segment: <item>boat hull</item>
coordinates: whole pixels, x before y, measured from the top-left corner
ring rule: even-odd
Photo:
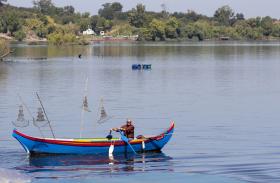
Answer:
[[[132,147],[136,152],[156,151],[160,151],[165,146],[172,136],[174,129],[174,122],[172,122],[171,126],[164,132],[160,135],[142,139],[137,139],[129,141],[132,148],[124,141],[118,139],[110,140],[97,141],[91,140],[86,141],[81,139],[51,139],[39,138],[28,136],[16,130],[13,131],[13,137],[16,138],[23,147],[28,154],[108,154],[110,146],[114,146],[113,154],[128,153],[133,153]]]

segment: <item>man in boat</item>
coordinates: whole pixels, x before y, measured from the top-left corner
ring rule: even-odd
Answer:
[[[112,130],[116,131],[120,130],[124,132],[124,134],[127,138],[134,139],[134,127],[132,123],[132,120],[128,119],[125,125],[121,126],[121,128],[113,128]]]

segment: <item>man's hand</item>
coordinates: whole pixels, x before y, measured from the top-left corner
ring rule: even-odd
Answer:
[[[116,132],[121,131],[125,131],[127,129],[121,128],[113,128],[110,130],[114,131],[118,131]]]

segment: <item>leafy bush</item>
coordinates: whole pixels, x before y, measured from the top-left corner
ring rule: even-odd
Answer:
[[[69,43],[73,43],[77,41],[76,36],[74,34],[68,33],[62,34],[64,33],[52,33],[47,36],[48,41],[52,44],[56,45],[60,45]]]
[[[20,30],[14,33],[15,39],[19,41],[23,41],[26,37],[25,31],[24,33],[22,30]]]

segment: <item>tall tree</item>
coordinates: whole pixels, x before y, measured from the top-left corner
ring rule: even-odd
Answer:
[[[222,7],[215,11],[214,18],[214,20],[218,21],[220,25],[229,26],[231,22],[231,21],[234,17],[234,12],[227,4],[226,6],[222,6]]]
[[[64,14],[69,15],[73,15],[75,12],[75,10],[73,6],[65,6],[63,9]]]
[[[115,3],[106,3],[102,5],[104,7],[100,9],[99,9],[98,13],[100,16],[110,20],[114,19],[116,15],[122,12],[122,10],[123,6],[118,2],[113,2]]]
[[[34,8],[41,12],[41,13],[46,14],[50,14],[54,12],[52,12],[55,8],[55,7],[51,0],[35,0],[33,1],[34,7]]]
[[[268,36],[272,33],[273,23],[273,19],[271,17],[267,16],[263,18],[262,18],[261,22],[261,26],[263,30],[263,34],[264,36]]]
[[[237,13],[236,15],[236,19],[239,20],[245,20],[244,15],[243,13]]]
[[[180,29],[179,28],[180,24],[178,20],[174,17],[170,17],[167,21],[166,23],[165,34],[167,38],[176,38],[178,37],[180,33]]]
[[[117,12],[122,12],[122,10],[123,6],[118,2],[114,2],[111,4],[111,8],[114,13]]]
[[[7,28],[5,28],[7,32],[12,33],[10,34],[14,35],[14,32],[18,31],[21,27],[22,26],[20,17],[19,16],[17,13],[18,12],[13,11],[9,11],[5,16],[6,17],[3,17],[6,27]]]
[[[137,4],[136,9],[134,7],[132,10],[128,15],[128,19],[130,24],[133,26],[137,27],[138,28],[143,27],[144,24],[146,20],[145,7],[143,4]]]
[[[165,32],[166,26],[164,22],[160,20],[154,19],[153,19],[149,25],[152,35],[152,39],[155,40],[157,39],[155,38],[159,38],[162,41],[166,40],[165,39]]]

